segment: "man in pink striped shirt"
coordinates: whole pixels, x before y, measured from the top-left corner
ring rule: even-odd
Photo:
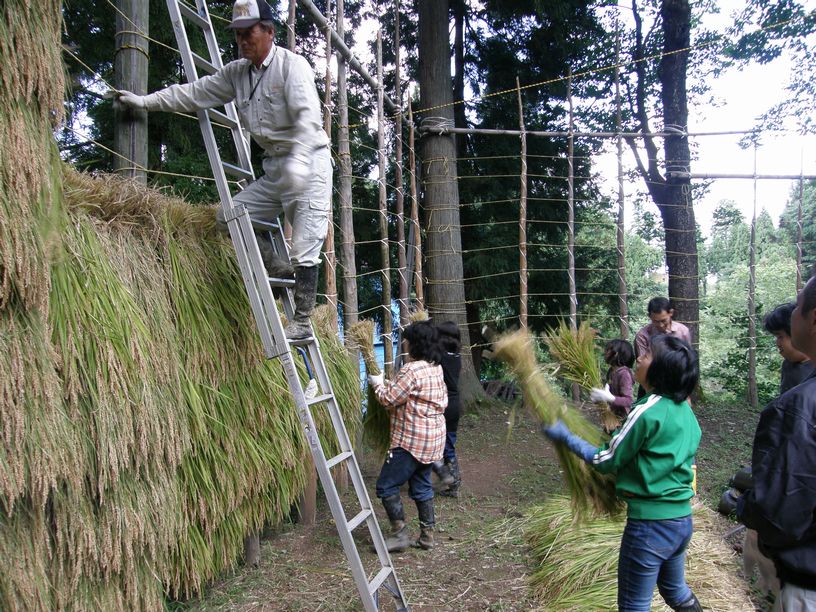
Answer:
[[[421,321],[408,326],[403,333],[403,351],[409,355],[407,362],[397,374],[395,380],[384,383],[381,375],[368,377],[377,398],[390,414],[390,449],[376,485],[376,494],[381,500],[391,523],[392,535],[385,541],[389,552],[403,552],[409,545],[404,510],[400,495],[400,488],[405,482],[409,482],[409,494],[416,504],[419,517],[421,534],[415,545],[426,550],[433,547],[433,529],[435,525],[433,502],[434,493],[431,480],[431,463],[442,459],[446,433],[444,415],[448,399],[440,362],[442,357],[437,330],[429,321]]]
[[[677,337],[692,345],[690,331],[684,324],[673,321],[674,309],[669,299],[665,297],[654,297],[649,302],[647,308],[650,323],[639,330],[635,337],[635,358],[650,354],[650,344],[652,337],[659,335],[668,335]],[[644,396],[644,391],[641,386],[638,391],[637,400]]]

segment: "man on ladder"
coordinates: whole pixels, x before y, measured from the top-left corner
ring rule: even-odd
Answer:
[[[234,197],[234,202],[245,206],[253,221],[274,223],[282,211],[292,226],[291,263],[277,256],[267,234],[256,230],[259,248],[267,271],[274,278],[295,278],[294,317],[286,327],[286,337],[293,341],[311,336],[309,316],[315,305],[321,247],[327,234],[332,186],[332,168],[327,136],[322,127],[321,108],[310,65],[304,58],[276,45],[274,13],[265,0],[236,0],[229,28],[234,30],[242,58],[227,64],[213,74],[190,83],[174,85],[143,97],[127,91],[117,92],[118,101],[132,108],[150,111],[194,111],[221,106],[235,100],[241,123],[264,152],[263,175]],[[228,231],[223,212],[219,207],[216,218],[219,229]]]

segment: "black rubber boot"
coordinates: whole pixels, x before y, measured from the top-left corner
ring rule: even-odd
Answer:
[[[434,538],[433,533],[435,524],[433,499],[423,501],[417,501],[416,504],[418,512],[421,533],[415,545],[420,548],[426,550],[432,549],[434,545]]]
[[[439,478],[442,485],[441,489],[446,489],[454,483],[454,477],[449,468],[448,465],[440,461],[434,461],[431,465],[433,471]]]
[[[439,492],[440,495],[448,497],[459,498],[459,490],[461,483],[461,476],[458,461],[455,457],[447,461],[445,465],[453,478],[453,482],[449,485],[447,489]]]
[[[280,279],[293,279],[295,276],[295,270],[293,266],[275,253],[270,236],[265,232],[256,232],[256,237],[261,257],[269,277]]]
[[[286,337],[291,340],[298,340],[308,338],[312,336],[311,326],[309,317],[315,305],[316,299],[318,275],[318,266],[307,267],[299,266],[296,269],[295,293],[294,300],[295,310],[293,320],[288,323],[285,329]]]
[[[686,602],[677,607],[673,607],[674,612],[703,612],[703,609],[699,601],[693,593],[692,598]]]
[[[405,522],[405,518],[403,505],[400,497],[398,494],[381,500],[389,519],[391,525],[392,531],[391,535],[384,541],[388,552],[403,552],[409,547],[410,543]]]

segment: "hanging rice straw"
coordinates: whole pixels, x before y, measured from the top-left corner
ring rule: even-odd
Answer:
[[[551,329],[549,334],[543,338],[550,350],[550,354],[560,363],[557,374],[568,381],[579,385],[587,390],[603,387],[604,383],[595,349],[595,342],[596,332],[586,320],[580,324],[577,330],[574,330],[562,319],[557,328]],[[596,403],[600,410],[600,417],[605,431],[612,431],[620,425],[620,421],[605,402]]]
[[[532,509],[527,518],[526,533],[535,561],[535,569],[531,576],[531,587],[545,610],[611,610],[617,607],[617,573],[619,545],[625,521],[601,516],[579,526],[573,522],[565,497],[552,495],[545,503]],[[753,610],[747,583],[737,575],[737,556],[722,540],[715,513],[701,504],[693,504],[693,515],[695,531],[687,552],[686,567],[686,581],[707,610]],[[652,610],[671,610],[656,592],[652,604]]]
[[[368,385],[366,414],[363,420],[363,440],[377,453],[384,454],[390,449],[390,416],[384,407],[379,403],[372,387]],[[360,350],[368,375],[380,375],[381,371],[377,363],[373,343],[375,324],[373,320],[362,320],[347,329],[346,335],[350,344]]]
[[[507,362],[513,371],[523,391],[525,403],[544,425],[550,425],[560,418],[575,433],[596,446],[601,444],[602,433],[578,411],[567,407],[550,386],[538,367],[533,346],[533,340],[527,331],[520,330],[500,337],[493,346],[495,356]],[[614,477],[607,475],[602,475],[590,467],[561,444],[556,444],[555,448],[572,501],[572,507],[577,518],[594,513],[618,514],[621,504],[615,495]]]

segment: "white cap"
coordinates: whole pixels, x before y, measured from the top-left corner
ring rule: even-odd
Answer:
[[[273,10],[265,0],[236,0],[233,6],[232,22],[226,27],[229,29],[241,29],[250,28],[261,21],[275,21],[275,16]]]

